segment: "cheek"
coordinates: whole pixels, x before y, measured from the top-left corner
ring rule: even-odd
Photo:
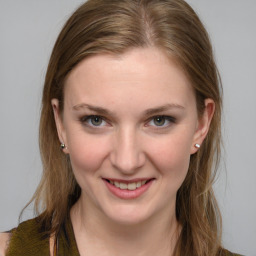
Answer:
[[[186,136],[171,136],[162,140],[155,144],[150,153],[152,162],[160,172],[162,176],[166,178],[165,181],[169,183],[169,184],[174,190],[178,190],[185,178],[188,170],[190,158],[191,136]]]
[[[72,136],[72,140],[68,141],[68,145],[69,153],[73,170],[76,175],[84,175],[95,172],[98,168],[99,169],[108,153],[108,147],[109,143],[104,138],[100,138],[96,136],[85,135],[77,133],[78,135]]]
[[[160,172],[163,172],[163,174],[175,176],[184,176],[184,173],[186,173],[188,169],[190,156],[189,152],[188,151],[185,155],[183,149],[180,144],[179,146],[171,147],[169,145],[169,148],[165,150],[160,150],[154,154],[154,160],[153,160],[159,168]]]

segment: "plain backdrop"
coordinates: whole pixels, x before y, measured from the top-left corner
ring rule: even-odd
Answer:
[[[20,211],[31,197],[39,181],[42,171],[38,147],[38,125],[40,113],[40,101],[43,82],[50,53],[56,38],[62,26],[73,10],[84,1],[78,0],[0,0],[0,230],[7,230],[17,225]],[[190,0],[188,1],[197,12],[208,30],[213,44],[217,62],[222,78],[224,90],[224,115],[223,126],[225,150],[224,159],[218,180],[215,188],[223,216],[223,239],[225,247],[233,251],[249,256],[256,256],[256,109],[256,0]],[[31,207],[24,214],[23,219],[34,217]]]

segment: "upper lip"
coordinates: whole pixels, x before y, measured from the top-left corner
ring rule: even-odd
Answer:
[[[103,179],[115,182],[128,183],[133,183],[141,181],[145,181],[146,179],[146,181],[154,179],[155,178],[139,178],[127,180],[122,179],[108,178],[103,178]]]

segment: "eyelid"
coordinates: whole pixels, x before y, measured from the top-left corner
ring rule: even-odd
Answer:
[[[90,114],[92,115],[85,115],[80,118],[79,119],[80,122],[90,128],[99,129],[107,126],[111,126],[111,125],[107,118],[100,115],[94,114]],[[172,124],[176,123],[176,118],[172,116],[166,115],[156,115],[151,117],[146,120],[146,125],[144,126],[148,127],[149,126],[154,127],[154,129],[162,129],[167,128]],[[154,120],[154,119],[159,118],[164,118],[164,119],[170,123],[161,126],[153,125],[148,124]],[[101,118],[104,123],[105,121],[105,124],[103,126],[102,124],[97,126],[98,125],[93,125],[88,123],[88,120],[92,119],[92,118],[96,117]]]
[[[97,129],[107,126],[105,125],[100,125],[98,126],[89,124],[88,121],[89,120],[95,117],[101,118],[103,122],[106,122],[104,123],[108,124],[108,122],[106,118],[100,115],[97,115],[93,114],[91,115],[87,115],[83,116],[80,118],[79,119],[80,122],[85,125],[91,128],[95,128]]]
[[[163,118],[171,123],[174,123],[172,124],[176,123],[176,118],[172,116],[164,115],[156,115],[154,116],[149,118],[146,124],[146,126],[150,126],[149,123],[155,119],[156,118]],[[165,125],[161,126],[153,125],[151,126],[153,127],[156,129],[162,129],[167,128],[171,125],[169,124],[170,125]]]

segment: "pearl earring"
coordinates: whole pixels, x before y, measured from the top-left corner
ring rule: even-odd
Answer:
[[[63,143],[61,143],[60,147],[62,150],[66,148],[66,145]]]
[[[197,143],[194,145],[194,146],[199,149],[201,145]]]

